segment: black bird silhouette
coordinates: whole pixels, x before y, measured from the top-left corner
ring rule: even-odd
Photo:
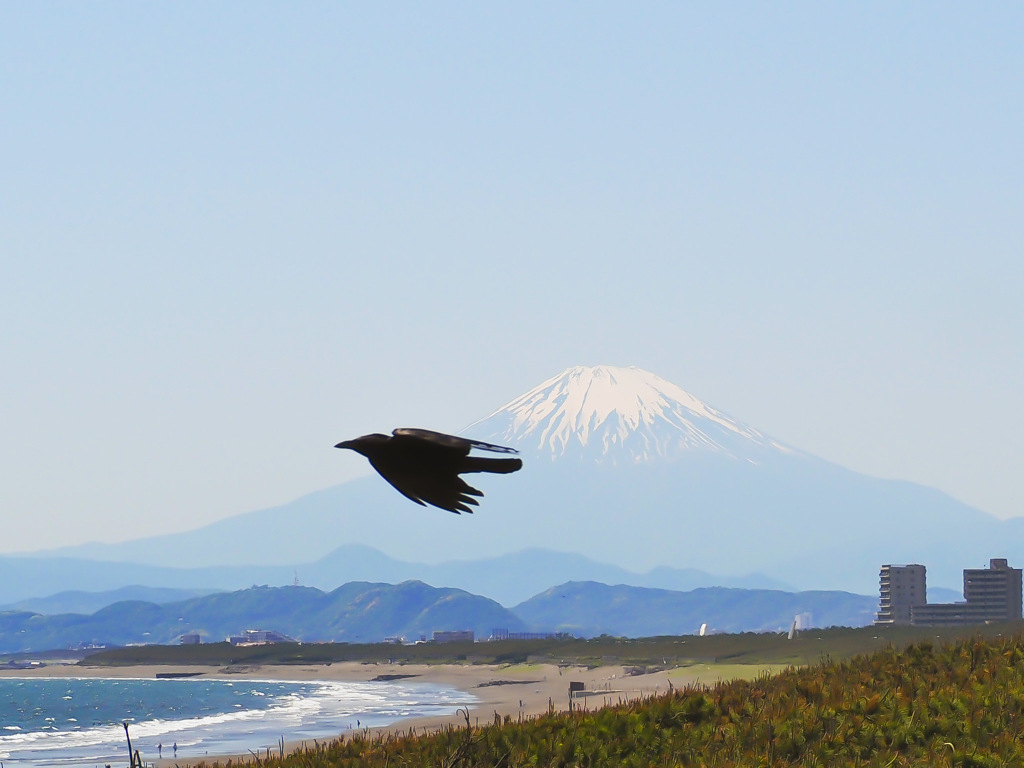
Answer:
[[[485,495],[458,476],[463,473],[485,472],[506,474],[517,471],[523,466],[520,458],[483,458],[468,455],[472,449],[503,453],[518,453],[515,449],[422,429],[400,428],[394,430],[391,436],[376,433],[341,442],[334,447],[351,449],[365,456],[376,471],[399,492],[411,500],[424,506],[428,504],[456,513],[473,512],[470,505],[479,506],[476,498]]]

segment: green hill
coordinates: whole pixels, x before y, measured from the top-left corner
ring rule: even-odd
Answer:
[[[473,629],[478,635],[488,635],[495,627],[518,631],[525,629],[524,623],[497,602],[456,589],[435,588],[413,580],[396,585],[352,582],[328,593],[309,587],[255,587],[235,592],[214,594],[162,605],[140,601],[121,601],[91,614],[60,614],[49,616],[23,611],[0,612],[0,654],[88,645],[171,644],[186,632],[198,633],[206,642],[221,641],[248,628],[272,629],[302,641],[375,642],[389,636],[430,637],[435,630]]]
[[[24,610],[0,611],[0,654],[91,645],[174,644],[183,633],[198,633],[205,642],[216,642],[249,628],[269,629],[302,641],[361,643],[379,642],[388,637],[429,638],[435,630],[473,629],[478,637],[488,637],[492,630],[562,632],[588,637],[604,634],[628,637],[693,634],[704,622],[712,632],[758,630],[788,630],[796,614],[809,612],[812,626],[861,626],[869,623],[877,599],[841,592],[791,592],[726,588],[704,588],[686,592],[573,581],[548,590],[509,610],[494,601],[457,589],[432,587],[415,580],[396,585],[352,581],[328,593],[312,587],[258,587],[230,592],[219,592],[173,601],[121,600],[92,613],[61,613],[50,615]]]

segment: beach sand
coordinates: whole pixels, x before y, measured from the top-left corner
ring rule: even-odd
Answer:
[[[582,682],[588,695],[574,699],[574,705],[592,708],[666,692],[671,684],[677,688],[697,678],[697,673],[688,674],[675,670],[635,676],[625,674],[623,666],[579,667],[561,667],[551,664],[495,665],[460,664],[433,665],[343,662],[321,665],[278,665],[225,667],[175,666],[90,667],[83,665],[51,665],[32,670],[18,670],[18,676],[105,677],[154,678],[159,673],[200,673],[205,678],[240,679],[247,678],[289,681],[370,681],[380,676],[399,676],[411,682],[429,682],[467,692],[478,700],[469,708],[471,725],[492,723],[495,716],[516,719],[546,713],[552,706],[557,712],[569,709],[569,682]],[[358,733],[403,732],[428,733],[449,726],[465,726],[465,717],[462,713],[449,716],[404,719],[392,725],[373,729],[363,728]],[[178,766],[224,765],[230,760],[233,765],[252,758],[252,754],[169,758],[165,747],[163,760],[145,754],[144,759],[159,768]],[[304,742],[285,742],[288,751],[301,748]],[[352,737],[354,730],[337,733],[338,738]]]

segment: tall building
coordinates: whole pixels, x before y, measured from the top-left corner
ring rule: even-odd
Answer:
[[[925,588],[925,567],[920,565],[898,566],[883,566],[880,573],[880,603],[874,624],[910,624],[918,626],[961,625],[979,624],[991,621],[1009,621],[1022,619],[1022,570],[1009,567],[1006,558],[993,558],[988,569],[964,569],[964,602],[944,604],[927,604]]]
[[[897,565],[886,564],[880,568],[880,601],[874,624],[890,624],[907,625],[911,623],[912,607],[927,604],[926,585],[926,567],[919,564]]]
[[[926,605],[915,607],[912,613],[912,624],[926,626],[979,624],[991,621],[1003,621],[1018,620],[1022,618],[1022,571],[1008,566],[1006,558],[990,559],[990,566],[986,569],[964,569],[964,603]]]
[[[964,596],[967,603],[992,616],[992,620],[1022,619],[1022,570],[1009,567],[1006,558],[990,559],[989,569],[964,570]]]

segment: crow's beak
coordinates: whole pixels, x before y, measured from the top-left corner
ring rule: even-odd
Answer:
[[[353,448],[351,440],[347,440],[339,443],[334,446],[335,448],[344,449],[351,449]]]

